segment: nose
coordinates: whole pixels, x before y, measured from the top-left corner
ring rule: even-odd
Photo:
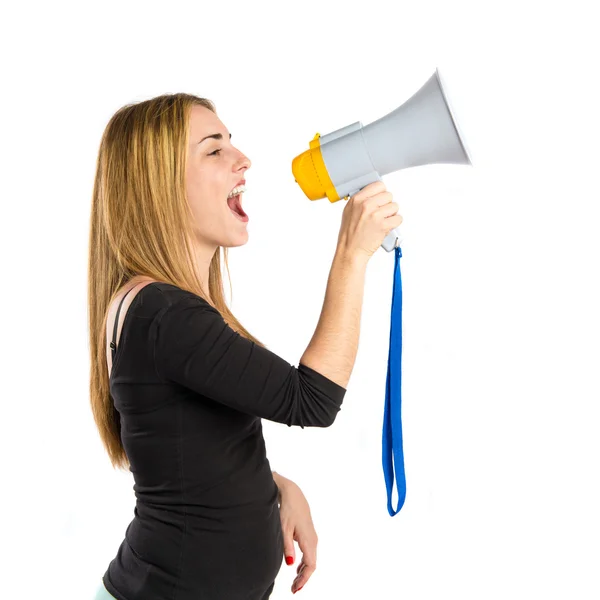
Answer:
[[[237,162],[235,170],[238,171],[242,169],[242,168],[246,169],[246,170],[250,168],[252,163],[251,162],[249,158],[242,153],[240,151],[240,157]]]

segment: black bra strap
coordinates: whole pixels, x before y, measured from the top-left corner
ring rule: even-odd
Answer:
[[[110,344],[110,348],[112,349],[113,357],[116,351],[116,339],[118,323],[120,312],[123,302],[131,290],[132,292],[133,286],[124,296],[121,301],[118,308],[114,324],[113,333],[113,339]]]

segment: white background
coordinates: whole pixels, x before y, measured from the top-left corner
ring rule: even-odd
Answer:
[[[211,98],[237,146],[252,159],[243,206],[250,217],[248,244],[230,250],[234,314],[271,349],[295,366],[311,338],[319,316],[344,202],[308,201],[292,178],[291,163],[317,132],[324,134],[357,121],[367,124],[401,105],[440,67],[476,166],[432,165],[399,171],[383,178],[404,216],[402,412],[407,498],[398,516],[389,517],[381,460],[381,436],[388,354],[393,255],[379,249],[367,269],[359,352],[341,412],[331,429],[303,429],[262,421],[272,468],[298,483],[308,499],[319,538],[318,569],[297,598],[524,599],[600,599],[600,499],[598,413],[600,386],[599,198],[598,37],[591,2],[308,2],[265,2],[35,2],[2,9],[2,312],[3,316],[2,405],[3,598],[91,599],[133,516],[132,474],[114,471],[100,443],[90,410],[86,285],[87,251],[92,186],[99,139],[109,118],[123,104],[181,90]],[[288,599],[296,568],[282,564],[272,599]]]

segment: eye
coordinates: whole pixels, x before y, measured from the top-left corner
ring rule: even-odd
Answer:
[[[208,154],[209,156],[214,155],[215,155],[220,152],[221,152],[221,149],[218,149]]]

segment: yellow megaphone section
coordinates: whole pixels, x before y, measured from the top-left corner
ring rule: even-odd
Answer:
[[[295,180],[299,185],[307,197],[311,200],[317,200],[326,197],[332,202],[336,202],[340,199],[327,171],[322,155],[320,144],[320,135],[318,132],[313,139],[309,143],[310,149],[295,157],[292,162],[292,170]]]

